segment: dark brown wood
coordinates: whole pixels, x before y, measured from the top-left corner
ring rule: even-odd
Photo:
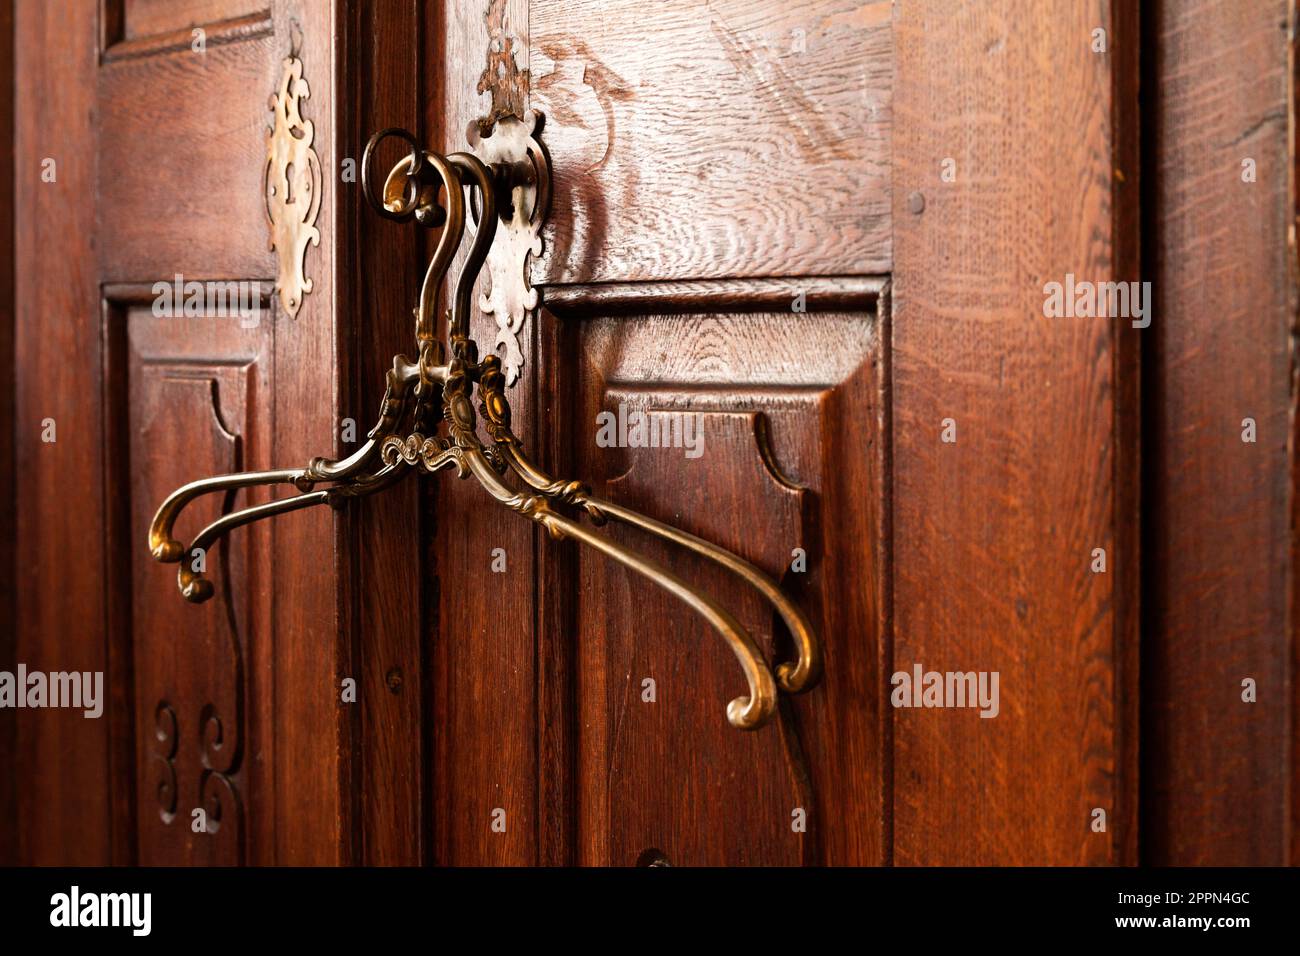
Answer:
[[[0,256],[0,369],[4,370],[5,383],[0,389],[0,429],[4,429],[4,439],[0,443],[0,618],[11,622],[16,620],[14,577],[14,550],[16,535],[14,483],[14,358],[14,279],[15,249],[14,193],[10,186],[14,181],[14,19],[12,3],[0,3],[0,140],[11,145],[0,150],[0,181],[5,187],[0,193],[0,236],[7,251]],[[0,712],[0,765],[16,768],[16,712]],[[17,821],[16,773],[8,773],[0,783],[0,820]],[[14,865],[17,861],[17,827],[0,825],[0,865]],[[6,627],[0,634],[0,669],[12,671],[16,665],[14,628]]]
[[[575,693],[580,661],[578,643],[578,559],[574,546],[550,547],[543,537],[537,554],[538,714],[538,861],[544,865],[574,865],[578,862],[577,791],[577,754],[580,735]],[[572,324],[558,323],[535,324],[531,353],[536,359],[536,393],[531,397],[542,420],[570,421],[578,402],[579,384],[568,359],[577,345],[577,330]],[[537,451],[541,464],[553,474],[574,474],[575,464],[571,440],[558,429],[551,429]]]
[[[1294,179],[1294,79],[1289,61],[1294,43],[1295,7],[1292,3],[1166,2],[1152,4],[1148,16],[1154,39],[1151,210],[1154,258],[1151,275],[1159,296],[1148,392],[1159,396],[1148,414],[1150,469],[1150,610],[1143,664],[1143,858],[1150,863],[1181,865],[1277,865],[1295,861],[1294,828],[1296,711],[1294,600],[1295,319],[1297,304]],[[1242,680],[1256,681],[1258,702],[1244,703]],[[1242,441],[1245,418],[1256,422],[1256,442]],[[1254,164],[1254,182],[1243,181],[1247,159]]]
[[[199,467],[206,475],[269,467],[272,440],[271,321],[250,329],[239,328],[239,318],[175,319],[151,315],[149,289],[109,289],[108,341],[108,380],[125,394],[114,429],[132,426],[116,447],[111,467],[115,500],[130,503],[126,537],[112,537],[131,581],[129,609],[121,611],[131,635],[129,669],[138,740],[135,789],[138,857],[141,864],[198,863],[229,865],[255,861],[252,824],[266,817],[268,794],[252,763],[255,752],[271,757],[276,750],[251,730],[265,720],[268,701],[253,635],[269,634],[271,589],[259,584],[270,579],[269,527],[255,527],[222,543],[210,557],[220,598],[198,607],[176,607],[175,566],[157,564],[129,531],[148,526],[157,502]],[[221,512],[221,500],[197,503],[177,527],[187,539]],[[194,833],[192,811],[202,807],[214,832]],[[261,491],[246,498],[250,504],[269,497]]]
[[[345,627],[353,634],[352,666],[359,677],[359,720],[354,724],[356,836],[360,843],[354,859],[369,865],[418,865],[429,856],[426,710],[427,646],[421,622],[433,613],[421,603],[419,489],[412,478],[380,495],[356,502],[349,516],[350,589],[344,596]],[[350,363],[346,406],[356,424],[356,441],[362,441],[376,419],[394,351],[409,351],[413,328],[411,313],[426,262],[412,231],[376,217],[361,199],[359,184],[340,183],[348,224],[341,245],[349,276],[366,278],[352,283],[345,314],[366,319],[339,322]],[[359,161],[365,141],[376,129],[398,126],[418,128],[428,88],[420,72],[424,23],[420,3],[352,4],[339,44],[357,55],[342,58],[349,70],[342,82],[350,108],[347,129],[341,130],[339,155]],[[382,157],[383,165],[397,161],[397,154]]]
[[[100,439],[101,356],[99,350],[101,315],[95,252],[94,214],[95,172],[95,87],[70,77],[94,77],[100,48],[95,23],[79,0],[15,5],[15,72],[23,78],[24,95],[15,106],[15,365],[24,372],[15,381],[14,448],[17,514],[16,570],[17,610],[16,659],[43,670],[106,670],[102,458]],[[108,766],[108,724],[65,710],[25,711],[17,722],[17,763],[26,769],[17,794],[19,860],[37,864],[105,864],[112,860],[111,790]],[[42,420],[55,419],[57,441],[42,443]],[[56,162],[57,181],[42,183],[43,160]]]
[[[537,536],[531,523],[496,505],[473,483],[439,479],[433,481],[427,511],[437,535],[430,545],[430,571],[435,577],[439,606],[426,626],[433,632],[431,687],[432,700],[434,861],[444,864],[532,865],[538,862],[542,816],[549,808],[539,808],[536,565]],[[445,64],[437,94],[428,101],[427,124],[432,141],[448,152],[465,149],[468,123],[490,112],[493,96],[480,94],[477,84],[496,42],[512,37],[512,48],[527,58],[527,0],[494,0],[489,4],[436,4],[433,63]],[[537,365],[530,363],[510,396],[516,426],[525,434],[536,434],[532,396]],[[481,344],[494,341],[496,324],[475,311],[471,332]],[[495,548],[505,557],[505,571],[492,572]],[[504,811],[504,832],[493,831],[494,811]],[[463,253],[450,273],[457,276]]]
[[[782,581],[813,617],[832,668],[809,696],[788,702],[775,725],[751,734],[738,733],[724,721],[721,710],[740,680],[734,660],[719,638],[668,595],[590,552],[579,552],[576,683],[579,863],[632,866],[652,849],[678,864],[882,863],[887,857],[883,807],[884,662],[886,655],[888,568],[885,541],[885,331],[880,280],[809,280],[804,314],[790,309],[803,286],[795,279],[776,297],[771,284],[736,281],[630,288],[597,286],[557,290],[547,309],[573,325],[571,358],[582,389],[579,410],[567,418],[577,473],[590,476],[598,493],[730,548]],[[659,561],[723,601],[775,659],[790,653],[759,596],[707,564],[657,546],[645,536],[614,528],[611,535]],[[697,459],[678,448],[632,450],[594,447],[596,414],[623,406],[657,415],[698,414],[705,440]],[[792,569],[795,548],[807,553],[806,571]],[[857,300],[861,312],[836,311],[840,303]],[[645,701],[646,679],[654,680],[654,702]],[[791,826],[800,810],[807,832]],[[637,301],[648,305],[640,314],[627,315]]]
[[[98,722],[67,711],[0,712],[0,820],[0,862],[106,864],[990,864],[1287,863],[1300,854],[1300,714],[1294,626],[1296,494],[1295,4],[1170,0],[1048,5],[1036,0],[843,0],[638,2],[634,0],[339,0],[53,0],[0,5],[0,134],[13,127],[0,177],[13,182],[12,258],[0,262],[0,360],[15,370],[0,404],[0,578],[1,666],[107,671],[108,710]],[[814,621],[826,653],[823,681],[754,734],[732,730],[722,713],[742,679],[725,643],[669,595],[575,542],[557,542],[466,480],[414,477],[377,497],[238,529],[211,554],[218,597],[195,608],[144,548],[145,527],[163,495],[189,478],[351,453],[373,423],[394,351],[411,352],[411,309],[435,236],[376,217],[344,174],[373,130],[399,124],[444,153],[466,149],[471,122],[541,111],[555,188],[543,253],[527,267],[544,305],[523,329],[524,375],[509,392],[515,430],[547,470],[732,549],[771,573]],[[302,59],[322,170],[321,243],[306,254],[315,287],[293,319],[274,301],[262,187],[269,97],[290,52]],[[721,599],[774,661],[788,657],[790,637],[759,596],[712,566],[617,525],[603,529]],[[893,709],[890,677],[913,667],[1000,673],[1000,712]],[[152,283],[175,276],[262,282],[262,322],[154,316]],[[1158,305],[1152,324],[1046,315],[1044,283],[1151,279]],[[705,449],[599,447],[596,415],[619,408],[700,417]],[[289,493],[263,487],[195,507],[182,534],[229,508]],[[471,330],[486,353],[496,324],[475,308]],[[190,813],[221,813],[216,831],[194,833]],[[1259,703],[1240,702],[1241,678],[1257,680]]]
[[[98,231],[115,238],[100,251],[104,281],[153,281],[181,273],[188,278],[253,278],[275,274],[261,225],[266,215],[262,189],[268,120],[267,97],[276,88],[287,41],[264,20],[264,30],[239,42],[209,46],[204,54],[194,53],[187,42],[179,48],[162,47],[142,56],[109,59],[99,70],[98,156],[104,188],[98,202]],[[140,212],[154,207],[159,196],[175,197],[184,213],[168,217],[168,228],[159,230],[157,220]],[[322,137],[322,82],[308,64],[306,70],[313,94],[305,107]],[[169,148],[156,148],[165,129]],[[231,223],[247,223],[251,228],[232,230]]]
[[[125,309],[146,303],[146,288],[104,287],[101,302],[101,353],[103,447],[112,453],[106,457],[103,484],[105,510],[103,531],[108,559],[103,573],[106,602],[106,671],[109,780],[113,796],[109,805],[112,861],[116,864],[139,864],[137,761],[133,568],[140,553],[132,546],[131,425],[131,384],[139,379],[128,374],[129,343]]]
[[[1128,672],[1136,642],[1137,544],[1125,530],[1136,526],[1130,378],[1137,372],[1121,321],[1045,318],[1044,284],[1072,274],[1095,281],[1137,279],[1137,262],[1125,231],[1133,221],[1137,167],[1127,100],[1136,96],[1136,59],[1116,52],[1137,45],[1136,27],[1122,3],[1048,10],[1033,1],[981,4],[977,29],[945,3],[919,1],[896,7],[893,170],[894,232],[893,405],[894,668],[1001,672],[1001,713],[985,720],[968,710],[898,710],[894,720],[894,860],[900,864],[1072,864],[1129,862],[1134,841],[1135,788]],[[1106,30],[1109,54],[1093,53],[1090,38],[1097,27]],[[1092,551],[1107,550],[1107,573],[1091,573]],[[1097,808],[1108,815],[1105,834],[1090,828]],[[940,440],[947,418],[957,425],[955,444]],[[956,181],[941,179],[945,157],[955,159]]]
[[[154,317],[152,283],[173,278],[259,281],[267,310],[276,262],[268,250],[262,187],[269,97],[291,50],[301,57],[313,93],[305,112],[316,124],[316,149],[333,164],[335,28],[329,7],[283,2],[268,11],[237,2],[173,5],[104,1],[100,16],[88,16],[86,3],[17,5],[17,67],[30,94],[18,101],[15,141],[17,307],[15,440],[19,566],[16,658],[40,669],[105,671],[109,706],[99,722],[65,711],[26,712],[18,726],[17,760],[31,782],[18,790],[20,860],[42,863],[334,863],[352,860],[352,708],[339,702],[339,681],[352,673],[351,622],[343,622],[340,583],[349,572],[334,541],[341,522],[326,512],[304,512],[274,526],[241,529],[212,554],[221,593],[210,605],[190,607],[175,590],[175,567],[154,564],[144,547],[148,520],[167,492],[190,479],[233,469],[289,464],[336,452],[345,382],[335,330],[337,303],[352,296],[351,272],[337,278],[332,250],[344,204],[331,166],[318,222],[326,239],[307,256],[316,287],[295,319],[265,310],[256,328],[241,329],[237,319]],[[185,517],[190,533],[221,504],[210,500]],[[198,834],[189,825],[196,806],[221,824]],[[58,441],[41,442],[41,421],[55,419]],[[58,163],[55,182],[40,178],[46,157]],[[205,51],[189,46],[194,26],[204,29]],[[226,503],[267,500],[264,488]]]
[[[341,681],[351,675],[351,637],[344,622],[341,583],[348,572],[348,558],[333,536],[342,518],[321,507],[299,513],[273,527],[274,588],[275,677],[274,720],[267,732],[277,748],[272,780],[275,796],[275,860],[280,863],[321,865],[352,862],[353,808],[349,799],[353,777],[352,722],[359,717],[339,700]],[[306,462],[314,455],[342,453],[340,403],[347,377],[342,365],[339,314],[347,300],[350,280],[337,259],[338,228],[344,206],[335,163],[329,163],[319,216],[324,236],[319,249],[310,250],[316,286],[294,321],[278,320],[275,343],[275,461]],[[312,97],[306,108],[313,121],[322,157],[330,157],[336,140],[335,119],[346,120],[346,113],[330,108],[338,101],[333,70],[335,19],[344,9],[299,0],[274,5],[277,62],[298,44],[303,64],[310,64]]]

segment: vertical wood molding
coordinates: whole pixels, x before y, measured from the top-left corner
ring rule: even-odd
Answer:
[[[428,736],[424,620],[420,597],[419,479],[413,475],[382,494],[352,502],[344,523],[351,540],[344,550],[351,558],[344,590],[344,625],[350,635],[351,671],[358,678],[358,715],[350,745],[353,749],[354,859],[366,865],[420,865],[429,855],[426,755]],[[394,352],[409,350],[412,328],[411,310],[426,264],[415,232],[376,216],[362,200],[359,186],[333,179],[340,193],[340,261],[346,263],[339,307],[347,387],[341,413],[355,419],[358,442],[376,420]],[[410,0],[380,8],[369,2],[347,2],[338,40],[341,97],[337,103],[340,126],[335,155],[358,160],[371,133],[394,125],[417,131],[428,88],[423,48],[425,5]],[[396,160],[385,153],[379,166]]]
[[[277,746],[274,767],[275,863],[303,865],[328,865],[353,862],[353,721],[360,718],[340,698],[341,679],[352,676],[353,657],[342,584],[349,572],[344,521],[328,508],[313,508],[272,524],[275,577],[273,671],[275,692],[272,734]],[[316,284],[293,322],[277,312],[274,355],[274,461],[287,463],[306,462],[315,456],[347,453],[340,439],[340,397],[348,386],[340,357],[340,324],[345,314],[346,258],[338,255],[340,237],[345,235],[337,163],[328,161],[318,220],[322,243],[311,251]],[[309,0],[277,0],[272,9],[277,61],[296,47],[313,81],[306,109],[314,124],[320,151],[333,159],[338,133],[338,82],[335,40],[345,4],[315,4]]]
[[[1158,307],[1147,365],[1150,514],[1150,588],[1143,660],[1143,857],[1145,863],[1179,865],[1279,865],[1295,860],[1296,799],[1294,573],[1296,318],[1297,303],[1294,172],[1294,3],[1284,0],[1244,4],[1230,0],[1158,1],[1147,6],[1155,56],[1151,69],[1151,247]],[[1244,678],[1256,680],[1257,703],[1241,700]],[[1256,420],[1256,442],[1242,442],[1244,418]],[[1253,159],[1256,182],[1243,182],[1243,161]]]
[[[96,72],[99,48],[98,24],[81,0],[56,0],[48,3],[19,3],[15,11],[15,75],[22,77],[24,93],[15,106],[15,365],[14,473],[16,477],[17,532],[15,560],[17,600],[16,659],[41,670],[106,670],[102,476],[100,312],[94,234]],[[79,711],[25,711],[17,725],[17,761],[23,782],[17,793],[20,862],[31,864],[100,865],[113,861],[107,720],[85,720]],[[41,442],[41,421],[55,419],[57,442]],[[42,161],[56,161],[57,181],[42,182]],[[67,557],[70,547],[77,551],[75,566]]]
[[[990,720],[966,710],[894,710],[894,860],[900,864],[1101,864],[1129,862],[1134,839],[1132,728],[1137,564],[1133,405],[1136,352],[1127,320],[1046,318],[1043,285],[1071,274],[1097,282],[1138,279],[1135,243],[1125,232],[1136,223],[1135,152],[1136,30],[1121,2],[1086,6],[1010,0],[967,5],[911,0],[895,6],[893,355],[895,670],[999,671],[1002,712]],[[1107,574],[1090,573],[1091,551],[1106,548]],[[946,417],[958,424],[955,445],[939,440]],[[1105,29],[1108,53],[1092,52],[1092,30]],[[1107,833],[1091,831],[1093,809],[1106,810]],[[956,182],[939,177],[945,157],[956,160]]]
[[[7,145],[0,147],[0,244],[6,251],[0,255],[0,365],[4,380],[0,388],[0,427],[6,431],[0,442],[0,619],[13,622],[16,618],[14,578],[15,572],[14,554],[16,531],[14,487],[14,271],[15,243],[13,207],[14,191],[14,10],[12,2],[0,2],[0,141]],[[0,766],[14,767],[16,712],[0,712]],[[0,820],[16,820],[16,773],[6,773],[0,781]],[[17,826],[2,826],[0,830],[0,865],[17,863]],[[0,635],[0,670],[12,670],[15,664],[16,634],[14,628],[4,628]]]

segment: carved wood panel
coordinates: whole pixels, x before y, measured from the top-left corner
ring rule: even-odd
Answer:
[[[337,411],[347,382],[338,371],[332,243],[339,191],[327,176],[310,192],[323,242],[307,251],[307,274],[326,277],[294,303],[298,321],[284,325],[283,307],[268,298],[278,272],[269,240],[267,194],[268,132],[276,125],[270,104],[291,53],[315,97],[302,107],[315,129],[313,149],[328,156],[334,143],[333,108],[335,9],[285,0],[251,6],[239,0],[206,0],[164,5],[142,0],[103,0],[96,69],[84,75],[94,92],[95,226],[99,237],[93,268],[109,302],[102,339],[104,391],[115,413],[104,418],[111,568],[120,585],[109,599],[111,681],[132,725],[113,735],[114,808],[135,805],[123,818],[119,854],[150,862],[226,863],[335,862],[349,858],[350,750],[342,748],[355,714],[339,704],[339,681],[358,674],[341,610],[334,521],[328,513],[302,513],[276,527],[241,527],[207,557],[219,591],[210,605],[190,606],[177,595],[174,568],[154,564],[140,544],[154,509],[171,490],[195,478],[236,470],[305,463],[313,454],[337,454],[342,431]],[[256,326],[208,314],[171,319],[152,316],[150,282],[257,281],[260,310]],[[226,502],[200,501],[179,532],[190,535],[224,507],[236,507],[285,492],[259,489]],[[206,811],[206,832],[193,829],[195,808]]]
[[[246,329],[236,316],[155,317],[147,307],[131,306],[146,290],[117,289],[106,313],[109,362],[107,369],[108,411],[123,439],[110,474],[112,493],[126,521],[131,603],[120,611],[130,636],[129,661],[124,662],[134,698],[136,827],[139,862],[147,864],[207,863],[227,865],[250,861],[248,816],[261,782],[250,768],[253,753],[269,759],[273,742],[251,733],[269,710],[267,687],[253,676],[263,672],[269,634],[269,537],[264,528],[231,538],[208,555],[191,556],[211,566],[221,599],[195,607],[177,603],[174,566],[157,564],[129,531],[147,526],[160,499],[196,473],[213,474],[266,466],[271,439],[270,322]],[[223,510],[266,498],[260,489],[255,497],[199,502],[181,530],[188,539]]]
[[[588,287],[554,290],[547,309],[567,324],[578,384],[570,439],[573,471],[591,477],[597,492],[734,550],[780,580],[810,614],[826,647],[827,678],[806,697],[786,699],[774,724],[751,734],[728,726],[722,709],[741,681],[732,656],[718,637],[675,599],[590,552],[576,552],[578,593],[572,611],[576,751],[577,858],[585,864],[632,865],[658,851],[674,864],[880,863],[886,858],[882,791],[885,769],[882,661],[888,656],[885,456],[886,443],[883,284],[873,280],[825,279]],[[632,531],[609,531],[718,597],[758,639],[769,660],[789,659],[788,636],[759,596],[707,563],[657,545]],[[606,447],[610,435],[596,436],[602,411],[619,423],[617,441],[638,444],[634,423],[639,412],[672,447]],[[676,443],[676,426],[691,435],[688,417],[698,422],[700,444]],[[791,309],[797,297],[807,312]]]

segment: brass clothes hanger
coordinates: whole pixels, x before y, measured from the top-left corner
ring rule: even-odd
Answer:
[[[531,461],[511,427],[511,411],[506,395],[508,372],[498,354],[480,355],[468,331],[472,291],[491,250],[504,209],[507,223],[540,223],[549,202],[549,158],[538,140],[527,136],[528,147],[517,160],[485,163],[472,153],[441,155],[422,149],[410,133],[393,127],[372,135],[363,154],[361,174],[365,199],[383,217],[442,230],[425,274],[415,314],[416,360],[398,354],[388,374],[379,419],[357,452],[337,460],[314,458],[305,468],[232,474],[198,480],[176,490],[162,503],[149,529],[149,548],[156,560],[178,564],[178,585],[186,600],[207,601],[215,589],[204,575],[207,550],[229,531],[254,521],[321,504],[340,507],[349,499],[379,493],[418,468],[430,473],[452,468],[462,480],[473,477],[491,498],[546,529],[554,540],[571,539],[598,551],[680,599],[720,633],[740,664],[749,692],[730,701],[725,712],[731,725],[744,730],[762,726],[775,712],[777,689],[794,694],[813,688],[821,673],[820,643],[808,619],[768,575],[732,552],[633,510],[596,497],[584,482],[553,478]],[[779,614],[792,637],[797,659],[777,665],[775,678],[755,641],[725,608],[666,568],[598,531],[612,519],[715,562],[756,590]],[[201,530],[187,548],[174,538],[173,527],[182,510],[199,497],[255,485],[291,485],[298,493],[225,514]],[[434,312],[437,292],[465,235],[466,189],[477,224],[448,309],[446,345],[435,337]],[[371,164],[377,145],[389,136],[403,140],[412,150],[390,169],[378,198],[371,192]],[[517,208],[529,192],[534,197],[531,211]],[[538,120],[527,116],[525,129],[531,133]],[[479,438],[479,413],[488,439]]]

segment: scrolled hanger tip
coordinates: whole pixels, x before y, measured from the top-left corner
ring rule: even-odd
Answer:
[[[804,693],[812,689],[819,681],[821,674],[820,660],[803,658],[796,663],[787,662],[778,665],[775,672],[778,687],[785,693],[794,694]]]
[[[766,724],[771,718],[775,709],[775,693],[760,693],[752,697],[746,696],[736,697],[728,703],[726,710],[727,719],[731,726],[741,730],[757,730]]]
[[[184,598],[191,603],[200,604],[210,599],[214,593],[214,588],[210,580],[203,578],[196,578],[186,581],[182,574],[180,581],[180,589]]]
[[[153,558],[162,563],[174,563],[180,560],[184,547],[181,542],[171,539],[166,539],[158,541],[151,542],[150,551]]]

